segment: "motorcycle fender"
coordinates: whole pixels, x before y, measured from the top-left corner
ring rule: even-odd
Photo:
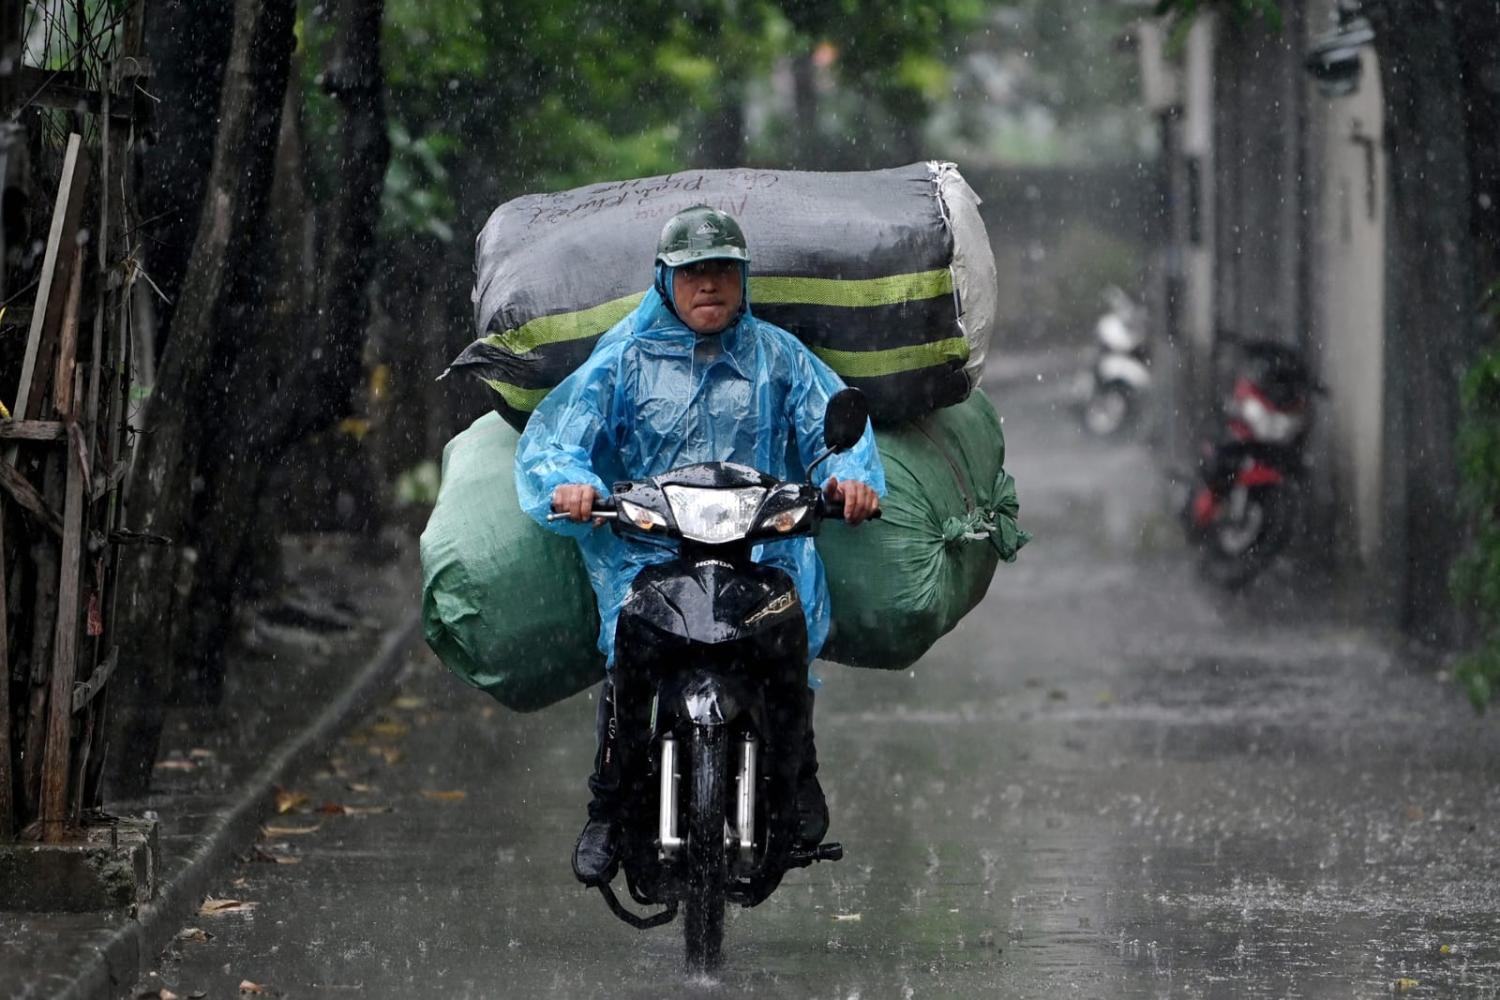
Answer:
[[[719,726],[730,724],[748,712],[759,730],[764,722],[762,701],[758,689],[740,679],[711,674],[696,674],[686,679],[678,693],[681,716],[696,725]]]
[[[1212,524],[1218,508],[1218,501],[1211,490],[1206,487],[1200,487],[1194,494],[1191,501],[1191,520],[1196,527],[1203,528]]]
[[[1150,370],[1138,359],[1124,354],[1106,354],[1100,357],[1097,366],[1097,378],[1102,383],[1115,381],[1124,383],[1139,391],[1149,386],[1151,379]]]
[[[1235,478],[1238,485],[1250,488],[1279,485],[1285,481],[1285,476],[1282,471],[1270,465],[1259,462],[1254,462],[1242,469]]]

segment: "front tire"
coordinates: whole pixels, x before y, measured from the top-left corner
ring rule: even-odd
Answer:
[[[1137,414],[1136,393],[1130,386],[1122,382],[1113,381],[1097,386],[1085,403],[1082,418],[1084,428],[1093,436],[1104,439],[1116,439],[1124,436],[1133,427]]]
[[[688,825],[686,910],[684,927],[687,967],[693,971],[711,971],[720,965],[727,880],[727,863],[725,845],[726,796],[728,784],[726,734],[724,727],[699,725],[694,727],[690,764],[691,778]]]
[[[1251,489],[1246,497],[1243,517],[1233,520],[1222,518],[1208,528],[1202,569],[1206,577],[1219,586],[1231,591],[1243,589],[1264,571],[1289,542],[1293,526],[1295,503],[1290,491],[1283,487],[1271,486]]]

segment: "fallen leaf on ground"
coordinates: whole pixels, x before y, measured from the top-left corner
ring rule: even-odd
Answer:
[[[375,791],[375,787],[369,784],[360,782],[349,782],[346,786],[348,790],[356,793],[363,794],[369,793]]]
[[[231,913],[247,912],[254,909],[258,905],[256,902],[233,899],[207,897],[199,910],[200,915],[215,916]]]
[[[243,889],[248,888],[249,879],[245,877],[235,878],[231,883],[232,888]]]
[[[462,790],[439,790],[421,789],[420,794],[426,799],[434,801],[451,802],[463,801],[466,797],[466,792]]]
[[[321,826],[320,822],[308,825],[295,826],[272,824],[266,824],[261,827],[262,834],[269,837],[306,835],[318,831]]]
[[[383,720],[372,724],[369,728],[370,733],[383,739],[397,739],[406,737],[410,732],[410,726],[402,722],[391,720]]]
[[[1439,948],[1439,954],[1446,956],[1453,954],[1454,950],[1452,945],[1448,944],[1442,944]]]
[[[279,816],[309,803],[311,797],[306,793],[291,791],[277,786],[274,791],[276,812]]]
[[[180,931],[176,934],[175,939],[182,942],[205,943],[212,939],[213,935],[198,927],[188,927]]]
[[[267,991],[265,987],[247,979],[240,982],[239,987],[239,993],[243,995],[256,995],[265,994]]]
[[[425,707],[426,703],[425,699],[415,696],[406,695],[395,698],[391,703],[391,707],[395,709],[409,711],[419,709]]]
[[[393,765],[401,761],[404,755],[402,751],[392,747],[373,745],[368,748],[371,754],[382,758],[387,765]]]
[[[858,922],[862,921],[862,914],[858,913],[850,914],[837,914],[834,918],[836,922]]]
[[[390,805],[349,805],[332,802],[324,802],[316,811],[322,814],[329,815],[343,815],[350,816],[380,814],[394,811]]]
[[[282,853],[274,852],[266,849],[260,845],[256,845],[251,852],[251,860],[258,862],[288,865],[301,864],[302,858]]]
[[[170,758],[158,761],[153,765],[155,769],[166,770],[189,771],[195,770],[197,765],[194,761],[181,758]]]
[[[1405,992],[1414,989],[1419,986],[1419,981],[1411,978],[1398,978],[1395,982],[1394,987],[1397,992]]]

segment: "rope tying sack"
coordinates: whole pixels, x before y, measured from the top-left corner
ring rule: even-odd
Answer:
[[[1001,559],[1006,562],[1014,562],[1018,552],[1032,536],[1018,525],[1019,507],[1014,478],[1003,470],[998,474],[991,495],[995,498],[989,505],[978,505],[963,516],[950,516],[943,521],[942,532],[944,543],[951,546],[966,541],[988,541],[994,546]]]

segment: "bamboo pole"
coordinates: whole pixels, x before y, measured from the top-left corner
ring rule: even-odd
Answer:
[[[5,559],[4,526],[5,504],[0,500],[0,842],[11,840],[15,831],[15,809],[13,799],[15,753],[12,745],[10,693],[11,684],[9,650],[8,593]]]
[[[71,435],[67,463],[67,479],[64,530],[53,653],[40,807],[43,840],[47,842],[59,842],[65,839],[72,730],[72,694],[76,669],[80,588],[83,553],[85,486],[81,435]]]

